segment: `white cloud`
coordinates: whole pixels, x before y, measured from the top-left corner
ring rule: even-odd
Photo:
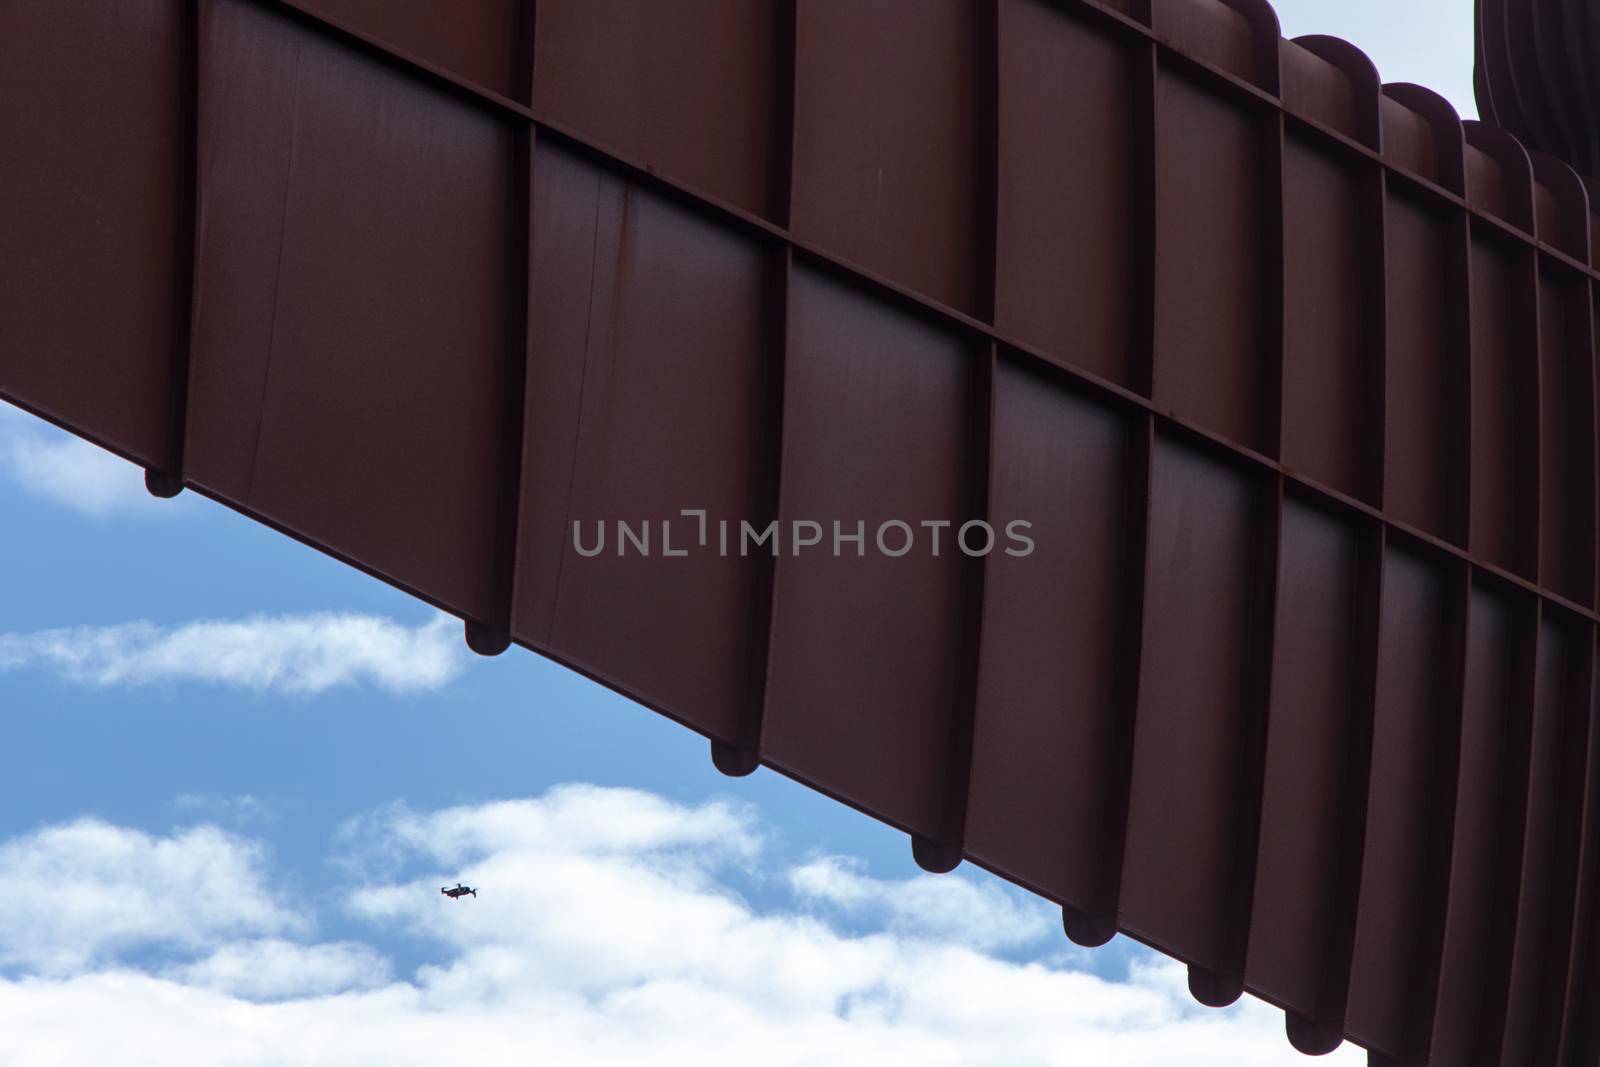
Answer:
[[[29,494],[51,501],[93,518],[169,515],[173,511],[172,503],[157,500],[145,490],[141,469],[113,454],[57,428],[6,403],[0,402],[0,472]]]
[[[713,860],[750,860],[763,845],[754,809],[727,801],[712,802],[691,809],[645,791],[580,784],[558,785],[540,798],[508,800],[419,814],[397,804],[344,824],[339,835],[353,845],[382,846],[390,858],[425,855],[453,865],[497,854],[550,852],[566,850],[579,841],[586,855],[634,856],[660,863],[664,854],[691,848],[694,866],[705,867]]]
[[[394,981],[377,949],[352,942],[304,943],[263,932],[266,920],[209,926],[209,935],[183,941],[194,961],[141,970],[121,959],[73,974],[22,975],[0,982],[0,1062],[292,1065],[435,1065],[442,1056],[483,1066],[529,1063],[619,1065],[963,1064],[1265,1067],[1303,1063],[1283,1038],[1281,1014],[1254,1001],[1215,1013],[1189,1001],[1181,967],[1151,958],[1118,983],[1054,963],[1005,961],[931,930],[844,932],[803,909],[820,897],[894,921],[886,897],[921,882],[884,882],[848,861],[812,863],[786,871],[767,845],[755,811],[722,803],[685,806],[639,792],[568,786],[538,798],[421,814],[395,807],[349,824],[337,845],[395,864],[387,877],[356,879],[347,901],[378,942],[420,940],[434,947],[436,961]],[[949,877],[992,913],[999,897],[1021,893],[959,872]],[[775,867],[774,899],[757,905],[739,895],[735,882]],[[481,888],[480,898],[450,902],[437,887],[458,878]],[[1348,1048],[1325,1062],[1364,1063],[1362,1053]],[[194,847],[186,833],[162,840],[181,852]],[[96,928],[92,913],[73,929]],[[192,899],[224,888],[194,889]]]
[[[226,943],[201,960],[164,969],[162,974],[176,982],[253,999],[318,996],[354,989],[368,989],[388,984],[391,978],[389,961],[369,945],[347,942],[306,945],[275,938]]]
[[[1041,899],[1005,891],[996,883],[929,875],[891,882],[866,876],[861,862],[848,857],[823,857],[791,870],[789,879],[796,893],[846,914],[880,919],[891,931],[908,936],[939,939],[983,950],[1027,945],[1060,932],[1059,911],[1046,905]]]
[[[312,614],[295,616],[255,617],[240,621],[198,621],[167,629],[145,621],[106,627],[82,627],[0,635],[0,670],[48,669],[73,682],[100,687],[176,682],[204,682],[264,691],[315,694],[334,687],[367,683],[395,693],[439,689],[459,675],[470,661],[458,633],[459,623],[442,613],[426,624],[410,627],[379,616],[352,614]]]
[[[44,974],[70,973],[131,951],[154,946],[201,948],[235,935],[304,931],[305,921],[265,889],[263,870],[265,855],[259,844],[204,826],[161,838],[93,819],[83,819],[3,843],[0,853],[0,963]]]

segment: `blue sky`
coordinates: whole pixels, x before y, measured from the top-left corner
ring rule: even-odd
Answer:
[[[918,873],[904,837],[769,772],[731,781],[714,772],[704,740],[528,652],[481,661],[464,650],[459,625],[375,581],[189,493],[164,503],[145,496],[138,471],[0,403],[0,707],[7,741],[0,749],[0,1063],[108,1063],[154,1047],[163,1063],[528,1062],[530,1048],[550,1063],[745,1062],[761,1047],[767,1062],[1097,1064],[1295,1064],[1278,1013],[1252,1002],[1214,1013],[1188,1000],[1182,970],[1122,940],[1093,954],[1070,947],[1051,908],[970,867],[940,879]],[[1280,2],[1285,34],[1334,33],[1362,44],[1387,79],[1429,83],[1470,116],[1470,2]],[[485,887],[479,900],[444,902],[435,887],[459,878]],[[1358,1062],[1348,1047],[1328,1062]]]

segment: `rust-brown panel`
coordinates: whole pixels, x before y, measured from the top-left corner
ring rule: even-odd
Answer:
[[[882,522],[963,521],[970,497],[966,434],[973,353],[966,343],[797,264],[790,304],[790,337],[785,380],[782,520],[821,523],[826,543],[796,556],[786,549],[778,564],[763,754],[769,762],[916,834],[939,838],[949,742],[956,706],[964,628],[962,582],[965,559],[952,545],[954,527],[944,530],[939,556],[931,553],[931,531],[917,530],[919,549],[901,558],[831,554],[832,522],[864,523],[870,538]]]
[[[1496,160],[1470,143],[1465,153],[1468,201],[1474,208],[1509,219],[1511,214],[1510,207],[1507,200],[1506,177]]]
[[[1240,819],[1235,805],[1239,782],[1244,778],[1247,677],[1251,642],[1252,540],[1256,495],[1248,475],[1172,439],[1157,438],[1152,479],[1148,587],[1127,836],[1129,840],[1119,918],[1122,926],[1205,968],[1219,972],[1229,968],[1226,918],[1231,914]]]
[[[675,0],[671,3],[642,3],[637,0],[538,0],[534,72],[535,102],[540,112],[628,156],[753,213],[781,219],[787,187],[779,102],[789,90],[779,82],[786,75],[780,55],[783,0]]]
[[[1537,182],[1534,189],[1537,236],[1544,242],[1553,246],[1559,246],[1562,231],[1559,202],[1556,191],[1542,182]]]
[[[306,8],[336,20],[501,95],[526,102],[527,94],[519,51],[533,30],[523,21],[537,0],[300,0]]]
[[[1246,447],[1261,447],[1263,394],[1259,150],[1256,119],[1181,76],[1163,71],[1158,84],[1157,106],[1156,249],[1157,337],[1154,396],[1156,404]]]
[[[1514,911],[1522,849],[1522,817],[1526,795],[1526,766],[1532,710],[1528,703],[1535,624],[1530,604],[1511,602],[1497,592],[1476,585],[1471,595],[1460,746],[1459,797],[1456,810],[1443,951],[1432,1044],[1435,1063],[1462,1063],[1492,1059],[1501,1037],[1513,923],[1506,916]]]
[[[1330,977],[1342,971],[1332,933],[1339,923],[1341,842],[1350,800],[1344,793],[1360,712],[1358,605],[1360,531],[1336,516],[1289,497],[1284,506],[1271,702],[1256,884],[1246,975],[1251,988],[1270,992],[1274,999],[1309,1019],[1321,1018],[1328,1003],[1343,1001],[1343,991],[1328,988]]]
[[[1357,140],[1361,135],[1361,123],[1358,119],[1362,106],[1358,99],[1358,89],[1348,72],[1293,41],[1280,41],[1280,49],[1283,104],[1286,110],[1315,118],[1324,125]]]
[[[1580,603],[1588,603],[1593,596],[1594,444],[1591,430],[1593,402],[1592,367],[1593,357],[1585,323],[1575,321],[1590,314],[1587,283],[1575,282],[1541,270],[1539,280],[1540,467],[1540,584]]]
[[[767,250],[554,148],[541,146],[535,165],[534,271],[529,315],[536,329],[527,401],[531,428],[525,468],[522,548],[515,634],[611,683],[647,695],[653,705],[713,736],[735,740],[744,705],[752,637],[765,622],[754,617],[758,560],[720,550],[719,524],[761,523],[766,397],[772,386],[763,338],[774,270]],[[619,541],[618,521],[648,546]],[[707,541],[700,544],[700,520],[682,509],[704,509]],[[586,553],[579,554],[572,539],[577,524]],[[550,440],[559,433],[572,434],[567,445]]]
[[[1391,192],[1387,206],[1387,244],[1388,324],[1386,371],[1387,406],[1384,507],[1393,517],[1440,537],[1446,533],[1449,468],[1447,375],[1452,374],[1448,354],[1446,247],[1445,221],[1408,197]]]
[[[511,130],[494,118],[244,0],[220,0],[207,10],[201,96],[202,216],[198,245],[199,294],[191,381],[189,463],[193,481],[466,616],[483,620],[490,614],[505,381],[513,342],[507,335]],[[252,132],[260,125],[269,131],[260,145]]]
[[[598,224],[602,216],[617,224],[624,184],[601,169],[546,142],[539,145],[532,159],[530,290],[530,358],[527,365],[521,509],[512,628],[515,638],[536,648],[548,647],[552,636],[560,570],[572,543],[566,504],[572,492],[589,335],[596,297],[604,301],[611,294],[594,290],[593,282],[603,253],[616,250],[615,233],[603,247]]]
[[[181,215],[193,209],[183,201],[182,46],[187,4],[176,0],[142,0],[113,4],[97,0],[53,0],[49,3],[9,3],[0,8],[0,140],[7,160],[0,168],[0,204],[5,212],[3,252],[0,256],[0,391],[147,465],[163,460],[175,350],[183,325],[175,322]]]
[[[212,0],[206,7],[202,30],[200,76],[206,102],[199,112],[199,142],[206,148],[198,190],[207,215],[197,235],[201,271],[193,334],[195,349],[206,355],[193,363],[187,471],[194,484],[238,502],[248,501],[274,328],[275,295],[283,275],[278,253],[284,242],[288,191],[298,113],[298,89],[302,44],[278,19],[234,0]],[[253,61],[220,66],[216,56],[248,56]]]
[[[1583,792],[1584,759],[1590,733],[1588,665],[1583,652],[1589,629],[1548,614],[1540,623],[1535,676],[1527,802],[1523,819],[1525,842],[1520,868],[1520,884],[1500,1062],[1506,1067],[1522,1063],[1555,1063],[1560,1034],[1560,1019],[1573,926]]]
[[[973,0],[852,0],[848,3],[803,3],[798,6],[793,196],[793,227],[797,235],[908,288],[963,311],[975,310],[978,296],[977,9]]]
[[[1117,752],[1127,710],[1118,706],[1117,664],[1127,642],[1120,620],[1128,613],[1121,577],[1129,550],[1125,525],[1130,428],[1122,416],[1003,360],[996,381],[990,520],[1001,530],[1012,519],[1025,519],[1036,548],[1026,558],[997,553],[986,560],[984,625],[966,836],[967,850],[976,860],[1083,910],[1100,908],[1105,865],[1121,834]]]
[[[1537,484],[1528,477],[1537,467],[1537,443],[1527,439],[1523,431],[1536,393],[1537,366],[1525,357],[1525,330],[1533,323],[1528,311],[1534,299],[1532,269],[1518,252],[1483,237],[1475,237],[1472,245],[1471,492],[1470,545],[1475,555],[1506,569],[1533,576],[1530,511],[1537,501]]]
[[[1589,726],[1589,738],[1586,744],[1582,809],[1580,815],[1577,899],[1567,971],[1568,981],[1562,1012],[1559,1044],[1561,1065],[1591,1063],[1600,1058],[1600,725],[1600,672],[1591,661],[1588,702],[1584,710]],[[1590,652],[1599,659],[1593,627],[1587,627]],[[1560,967],[1559,957],[1549,965]]]
[[[1153,25],[1157,32],[1187,54],[1205,60],[1238,77],[1249,80],[1255,72],[1253,40],[1249,23],[1241,13],[1222,0],[1152,0]]]
[[[1134,233],[1133,58],[1127,48],[1043,0],[1004,0],[1001,9],[999,116],[999,184],[996,325],[1000,331],[1047,352],[1058,361],[1077,366],[1125,386],[1133,387]]]
[[[1285,146],[1285,181],[1284,318],[1290,326],[1284,333],[1282,462],[1350,496],[1362,496],[1367,439],[1373,428],[1364,425],[1367,394],[1373,380],[1364,324],[1370,291],[1364,257],[1364,231],[1372,222],[1362,217],[1358,173],[1300,138],[1289,137]]]
[[[1454,805],[1455,724],[1460,710],[1446,697],[1459,660],[1449,619],[1466,608],[1449,584],[1455,579],[1436,563],[1391,544],[1384,566],[1382,628],[1365,848],[1346,1031],[1362,1044],[1401,1059],[1426,1045],[1437,976],[1437,950],[1433,931],[1442,918],[1446,885],[1437,861],[1441,842],[1450,832],[1444,817]]]
[[[1381,107],[1384,155],[1402,168],[1433,181],[1439,180],[1438,151],[1435,131],[1424,117],[1385,94],[1381,100]]]

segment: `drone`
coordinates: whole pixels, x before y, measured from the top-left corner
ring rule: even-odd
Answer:
[[[444,895],[453,899],[458,899],[469,894],[476,897],[478,892],[475,888],[467,887],[458,882],[453,888],[441,887],[440,892]]]

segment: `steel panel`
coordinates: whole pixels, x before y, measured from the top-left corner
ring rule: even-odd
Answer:
[[[991,513],[998,521],[1026,518],[1036,555],[993,557],[986,568],[984,622],[966,845],[974,859],[1083,910],[1115,914],[1115,899],[1106,900],[1107,869],[1121,848],[1121,760],[1106,756],[1122,750],[1131,720],[1123,704],[1120,663],[1136,640],[1129,632],[1128,571],[1137,554],[1122,536],[1126,510],[1144,502],[1135,498],[1133,428],[1125,418],[1009,362],[1002,363],[996,384]],[[1065,814],[1072,832],[1041,834]]]
[[[1445,221],[1405,196],[1391,193],[1387,206],[1387,264],[1389,327],[1387,341],[1385,507],[1396,517],[1435,536],[1448,537],[1450,436],[1447,380],[1460,369],[1449,366],[1452,355],[1446,322],[1448,239]]]
[[[1595,880],[1600,877],[1600,729],[1596,728],[1595,708],[1600,705],[1600,673],[1595,670],[1595,660],[1600,658],[1600,649],[1590,645],[1589,685],[1585,693],[1588,733],[1579,838],[1578,898],[1566,968],[1560,966],[1561,946],[1557,945],[1549,965],[1554,976],[1566,970],[1567,984],[1560,1015],[1557,1063],[1589,1063],[1600,1057],[1600,919]]]
[[[1427,1049],[1438,977],[1438,932],[1445,918],[1439,902],[1448,900],[1446,863],[1459,731],[1459,694],[1452,694],[1451,678],[1462,660],[1453,630],[1462,628],[1467,605],[1450,572],[1406,550],[1391,548],[1384,562],[1382,627],[1364,860],[1346,1030],[1360,1042],[1406,1060]]]
[[[1360,661],[1361,600],[1361,531],[1345,521],[1293,499],[1286,501],[1282,534],[1281,569],[1260,847],[1246,976],[1254,987],[1273,990],[1286,1007],[1309,1019],[1338,1018],[1346,990],[1336,987],[1344,970],[1336,937],[1343,908],[1340,840],[1356,829],[1349,825],[1347,786],[1351,765],[1359,760],[1360,681],[1353,665]]]
[[[1413,174],[1432,181],[1439,181],[1440,175],[1434,138],[1435,132],[1424,117],[1386,95],[1382,101],[1383,152],[1391,161]]]
[[[1235,799],[1245,777],[1243,743],[1249,718],[1247,672],[1252,658],[1253,530],[1257,493],[1248,476],[1169,439],[1157,437],[1152,473],[1147,602],[1127,830],[1130,843],[1122,885],[1120,920],[1126,928],[1212,971],[1226,970],[1229,909],[1234,887],[1238,835],[1243,832]]]
[[[1156,198],[1157,238],[1155,290],[1157,301],[1154,401],[1162,407],[1242,445],[1264,451],[1263,334],[1260,271],[1260,151],[1257,122],[1179,75],[1162,73],[1157,84]],[[1202,258],[1206,269],[1194,269]]]
[[[508,192],[512,171],[512,131],[507,125],[242,0],[218,0],[206,8],[201,76],[201,153],[213,164],[203,170],[197,271],[209,280],[214,264],[227,263],[232,283],[213,293],[199,286],[190,406],[204,417],[192,420],[187,462],[196,483],[420,590],[424,595],[470,618],[490,616],[502,403],[508,363]],[[277,136],[287,138],[278,172],[259,156]],[[264,150],[249,130],[264,124]]]
[[[790,293],[790,345],[786,366],[781,524],[788,544],[778,562],[763,757],[904,829],[931,838],[940,833],[949,733],[956,712],[963,615],[962,555],[952,549],[952,536],[967,516],[969,471],[965,434],[974,355],[960,340],[903,313],[891,312],[812,270],[797,270]],[[849,533],[862,521],[870,536],[886,520],[920,521],[948,521],[939,555],[917,553],[893,560],[858,557],[847,543],[840,558],[830,556],[835,520]],[[793,554],[795,520],[819,523],[826,543],[818,550]]]
[[[750,643],[766,619],[756,617],[760,561],[716,552],[720,525],[760,514],[767,448],[766,403],[782,365],[767,359],[762,345],[775,278],[770,256],[748,239],[706,225],[682,208],[627,184],[553,147],[536,155],[532,305],[535,359],[528,379],[529,441],[524,462],[524,553],[519,560],[513,635],[611,681],[650,693],[659,706],[713,736],[733,740],[750,693]],[[679,515],[683,509],[704,509],[708,551],[667,557],[699,546],[699,520]],[[604,547],[592,560],[575,554],[574,524],[587,548]],[[644,540],[645,548],[620,540],[619,521]]]
[[[308,0],[307,9],[351,26],[393,46],[512,99],[526,100],[528,93],[521,40],[532,32],[526,17],[534,8],[528,0]]]
[[[1121,385],[1133,386],[1136,376],[1132,346],[1135,327],[1135,233],[1134,52],[1074,18],[1064,17],[1041,0],[1006,0],[1000,10],[998,247],[995,316],[996,328]]]
[[[535,38],[534,94],[542,112],[625,155],[644,160],[691,185],[753,213],[784,221],[787,211],[787,135],[781,109],[789,93],[785,34],[790,32],[782,0],[675,0],[671,3],[640,3],[635,0],[540,0]],[[596,66],[606,67],[608,77],[594,77]]]
[[[849,3],[799,3],[795,51],[793,229],[798,236],[814,239],[849,260],[901,282],[952,307],[971,311],[977,298],[977,93],[976,4],[969,0],[853,0]],[[917,33],[903,32],[908,20],[915,20]],[[875,100],[871,109],[859,106],[866,97]]]
[[[1286,322],[1294,324],[1284,337],[1282,461],[1351,496],[1363,497],[1369,494],[1368,444],[1373,428],[1365,424],[1377,353],[1370,352],[1363,320],[1373,297],[1367,282],[1360,179],[1358,173],[1294,136],[1286,141],[1284,182],[1286,209],[1283,284]]]
[[[1243,79],[1249,80],[1255,73],[1255,56],[1250,25],[1245,16],[1223,0],[1152,0],[1153,26],[1159,33],[1179,43],[1185,51]]]
[[[166,429],[173,417],[168,387],[180,338],[179,299],[187,285],[182,273],[185,202],[183,95],[183,3],[173,0],[103,3],[98,0],[64,0],[50,4],[6,4],[0,14],[0,144],[7,145],[7,163],[0,167],[0,204],[5,205],[4,252],[0,256],[0,393],[58,421],[145,465],[165,460]]]
[[[1540,482],[1540,583],[1581,604],[1594,602],[1594,437],[1591,424],[1595,404],[1592,345],[1588,339],[1590,306],[1587,286],[1542,271],[1539,278]]]
[[[1576,902],[1572,894],[1578,859],[1578,816],[1582,802],[1582,767],[1590,732],[1588,691],[1591,666],[1582,644],[1583,631],[1560,617],[1540,620],[1531,722],[1531,749],[1526,782],[1528,791],[1513,954],[1510,965],[1501,1058],[1502,1064],[1555,1062],[1560,1029],[1540,1024],[1541,1014],[1548,1003],[1559,1000],[1567,977],[1565,965],[1542,966],[1541,959],[1560,960],[1570,942]]]
[[[1352,78],[1336,64],[1296,42],[1280,41],[1281,96],[1286,109],[1315,118],[1330,128],[1357,140],[1362,136],[1360,88]]]
[[[1536,572],[1536,551],[1529,533],[1538,523],[1529,506],[1537,496],[1537,481],[1528,475],[1538,467],[1538,445],[1520,433],[1529,404],[1537,404],[1537,362],[1521,358],[1519,339],[1534,325],[1530,312],[1533,301],[1531,261],[1485,237],[1475,236],[1472,247],[1472,364],[1470,369],[1472,394],[1471,499],[1470,543],[1474,553],[1504,568],[1531,576]]]
[[[1505,598],[1481,587],[1473,588],[1469,610],[1466,683],[1461,725],[1459,783],[1446,920],[1432,1048],[1440,1062],[1469,1062],[1481,1055],[1490,1059],[1503,1034],[1504,989],[1514,927],[1501,912],[1504,901],[1516,899],[1516,876],[1520,865],[1528,733],[1532,719],[1527,701],[1532,685],[1532,648],[1536,621],[1528,605],[1507,603]]]

